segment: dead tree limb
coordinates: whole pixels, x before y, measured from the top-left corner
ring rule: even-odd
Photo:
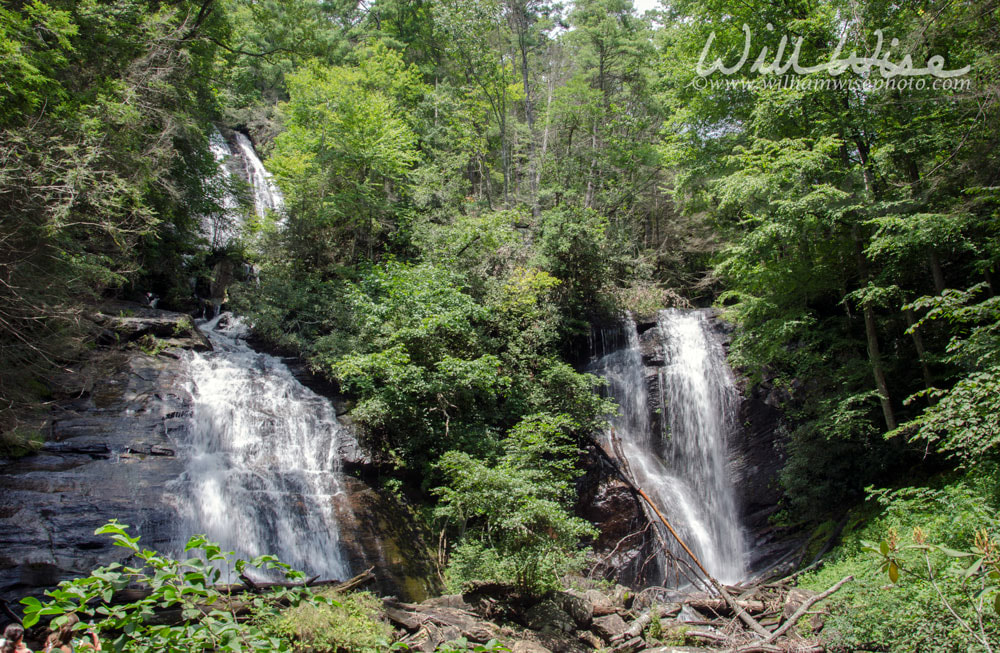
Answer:
[[[728,636],[707,631],[691,630],[687,630],[684,634],[684,638],[690,638],[704,640],[716,644],[727,644],[731,641]]]
[[[807,613],[812,606],[828,597],[839,590],[842,586],[853,579],[853,576],[846,576],[828,589],[805,600],[786,622],[764,639],[764,643],[769,644],[786,633],[791,628]]]
[[[623,456],[617,455],[613,457],[605,451],[605,454],[613,461],[618,460],[618,470],[624,481],[643,498],[678,543],[695,563],[713,589],[730,605],[736,616],[758,635],[765,638],[769,637],[770,633],[741,607],[724,587],[707,571],[652,500],[623,469]],[[610,435],[612,446],[616,452],[620,454],[620,446],[617,442],[617,436],[612,428]]]
[[[656,614],[657,618],[671,617],[680,612],[680,607],[676,605],[664,604],[666,605],[657,605],[652,607],[637,618],[624,633],[614,639],[619,641],[624,640],[628,640],[641,635],[652,620],[652,615]]]

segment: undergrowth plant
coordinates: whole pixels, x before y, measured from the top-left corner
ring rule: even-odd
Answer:
[[[316,594],[304,584],[275,588],[264,593],[234,595],[224,586],[217,585],[225,570],[243,574],[251,569],[277,570],[289,581],[304,581],[304,575],[270,555],[259,556],[249,561],[238,559],[201,535],[192,536],[184,548],[189,558],[178,560],[139,546],[139,537],[129,535],[127,526],[114,520],[94,532],[99,535],[109,535],[116,545],[127,550],[135,563],[131,565],[113,564],[94,570],[90,576],[60,583],[57,589],[46,592],[48,599],[42,602],[32,596],[22,599],[25,627],[35,626],[43,617],[52,617],[51,628],[60,627],[74,614],[80,619],[74,628],[82,631],[92,619],[94,631],[116,651],[155,651],[167,653],[187,653],[193,651],[291,651],[293,647],[291,640],[272,625],[280,610],[305,603],[334,606],[337,602]],[[139,598],[116,602],[116,594],[127,588],[144,590]]]

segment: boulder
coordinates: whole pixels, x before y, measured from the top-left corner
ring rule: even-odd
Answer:
[[[578,639],[586,645],[595,649],[603,648],[604,644],[600,638],[589,630],[583,630],[576,633]]]
[[[599,590],[592,589],[586,591],[585,595],[592,605],[592,616],[603,616],[616,613],[621,606],[608,596]]]
[[[520,640],[513,643],[511,647],[511,653],[552,653],[549,649],[535,642],[524,640]]]
[[[816,592],[803,588],[795,587],[790,590],[786,596],[783,608],[783,615],[784,619],[789,619],[802,604],[816,594]]]
[[[575,591],[567,591],[556,594],[556,599],[562,609],[573,618],[577,625],[585,627],[589,625],[594,614],[594,606],[586,595]]]
[[[147,337],[152,337],[169,347],[202,351],[209,351],[213,348],[205,335],[197,328],[189,315],[185,314],[121,303],[102,306],[102,311],[89,316],[90,320],[103,330],[98,338],[99,344],[108,345],[135,342]]]
[[[525,625],[532,630],[543,632],[558,633],[572,633],[576,628],[576,622],[561,606],[558,601],[551,599],[546,599],[525,610]]]
[[[624,620],[617,614],[612,614],[594,618],[592,628],[593,631],[603,639],[609,642],[616,637],[623,634],[627,631],[628,627]]]

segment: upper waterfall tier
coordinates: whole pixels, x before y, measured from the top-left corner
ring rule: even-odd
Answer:
[[[219,130],[215,128],[209,138],[209,146],[218,166],[218,171],[206,183],[220,208],[219,212],[202,216],[202,232],[213,248],[223,248],[241,235],[247,218],[247,209],[241,204],[232,182],[234,176],[248,183],[255,215],[261,220],[273,212],[280,223],[284,205],[284,197],[258,156],[249,138],[240,132],[234,132],[235,151]]]
[[[284,209],[284,198],[280,190],[274,182],[272,175],[268,172],[259,158],[249,138],[241,132],[236,132],[235,137],[244,169],[244,176],[250,183],[253,193],[255,212],[259,218],[264,218],[270,210],[279,214]]]

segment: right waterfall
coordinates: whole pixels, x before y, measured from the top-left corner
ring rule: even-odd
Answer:
[[[642,346],[635,322],[629,318],[617,338],[602,333],[602,342],[617,342],[619,346],[596,360],[591,370],[608,379],[608,393],[619,403],[619,413],[610,423],[606,438],[617,441],[618,449],[634,480],[653,500],[709,572],[723,583],[735,583],[746,577],[746,542],[729,468],[729,438],[735,431],[739,396],[720,341],[710,327],[711,311],[670,309],[660,312],[654,331],[644,335]],[[682,584],[685,576],[672,573],[665,560],[660,561],[666,584]],[[683,559],[687,556],[666,531],[661,534],[675,557]]]

